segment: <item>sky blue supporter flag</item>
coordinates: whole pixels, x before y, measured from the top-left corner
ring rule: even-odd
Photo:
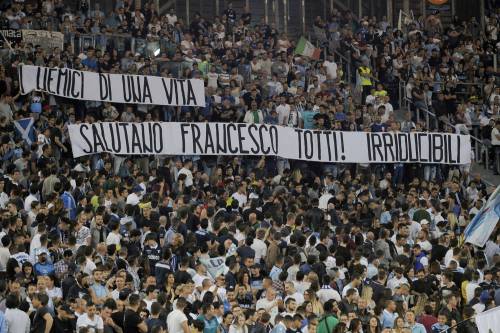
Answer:
[[[465,242],[467,242],[480,247],[484,246],[491,234],[494,230],[500,218],[500,187],[499,185],[491,195],[486,203],[465,229],[464,234],[465,238]]]
[[[20,119],[13,122],[16,130],[27,143],[29,145],[36,141],[35,139],[34,122],[34,118],[28,118]]]

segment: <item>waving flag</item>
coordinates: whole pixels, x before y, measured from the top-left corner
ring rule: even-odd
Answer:
[[[321,49],[317,48],[310,42],[305,38],[301,37],[298,43],[294,52],[296,54],[298,54],[318,60],[320,57]]]
[[[31,145],[35,140],[34,122],[34,118],[23,118],[25,119],[21,119],[14,121],[14,125],[16,130],[27,143],[29,145]]]
[[[498,186],[486,203],[465,229],[464,233],[465,237],[465,242],[467,242],[480,247],[484,246],[491,234],[494,230],[500,218],[500,186]]]

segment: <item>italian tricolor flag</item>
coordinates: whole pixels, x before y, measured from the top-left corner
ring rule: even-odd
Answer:
[[[317,48],[310,42],[305,38],[301,37],[295,49],[294,53],[314,59],[318,60],[320,57],[321,49]]]

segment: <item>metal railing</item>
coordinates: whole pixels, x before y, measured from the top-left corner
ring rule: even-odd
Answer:
[[[471,143],[474,148],[474,160],[477,164],[482,160],[483,152],[485,156],[485,168],[488,169],[489,165],[489,149],[491,145],[478,138],[478,127],[474,126],[472,128],[474,131],[474,135],[469,133],[472,142]],[[413,105],[416,109],[416,116],[417,122],[420,122],[420,111],[423,111],[425,113],[426,123],[426,128],[429,129],[430,121],[430,117],[432,116],[437,125],[440,122],[449,127],[456,130],[457,126],[453,124],[449,121],[445,119],[437,117],[436,114],[429,110],[428,106],[425,106],[425,108],[417,107],[413,101],[407,97],[404,97],[404,100],[407,104],[407,110],[409,104]]]

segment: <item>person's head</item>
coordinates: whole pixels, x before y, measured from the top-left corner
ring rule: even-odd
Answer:
[[[448,319],[446,314],[444,313],[439,313],[437,319],[439,324],[444,325],[446,324]]]
[[[205,325],[204,321],[200,320],[194,320],[190,326],[190,333],[200,333],[204,331]]]
[[[275,300],[276,295],[276,291],[272,288],[268,288],[266,291],[266,298],[268,301],[272,301]]]
[[[290,297],[286,300],[285,304],[286,310],[291,313],[295,312],[295,311],[297,307],[297,303],[295,299],[291,297]]]
[[[409,310],[408,312],[407,310],[405,317],[406,315],[406,321],[411,325],[413,325],[415,322],[415,313],[413,311]]]
[[[456,296],[452,294],[445,296],[445,301],[448,306],[452,308],[456,308],[458,304],[458,301]]]
[[[137,309],[139,307],[141,300],[141,299],[140,295],[136,294],[130,294],[130,296],[128,298],[129,307],[133,309]]]
[[[18,297],[16,294],[10,293],[12,294],[7,295],[5,303],[6,308],[9,309],[14,309],[19,307],[20,302]]]
[[[226,312],[223,316],[223,324],[227,326],[228,326],[234,321],[234,317],[233,313],[229,312]]]
[[[394,326],[396,328],[401,329],[405,327],[405,321],[403,317],[400,317],[396,318]]]
[[[202,307],[202,312],[205,318],[206,317],[208,319],[212,318],[212,317],[214,313],[214,306],[211,304],[204,304]]]
[[[379,327],[380,323],[378,318],[376,316],[372,316],[369,320],[368,325],[369,323],[369,326],[374,328]]]
[[[349,327],[350,332],[354,333],[358,333],[362,331],[362,324],[361,320],[357,318],[352,318],[354,319],[351,319]]]
[[[34,293],[31,298],[33,307],[36,309],[43,307],[47,305],[49,301],[48,295],[45,293]]]
[[[183,297],[179,297],[177,300],[176,306],[179,310],[183,311],[184,309],[187,305],[187,300]]]
[[[96,305],[92,302],[89,302],[87,303],[86,312],[89,318],[93,318],[97,311],[96,309]]]
[[[396,309],[396,303],[392,300],[387,300],[386,303],[386,309],[391,312],[394,312]]]

